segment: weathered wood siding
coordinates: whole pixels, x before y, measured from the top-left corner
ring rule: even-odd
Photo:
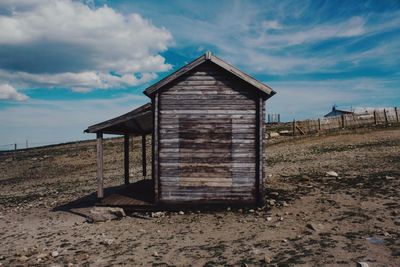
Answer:
[[[159,92],[158,115],[158,153],[159,201],[165,202],[257,202],[259,167],[257,152],[259,143],[257,130],[259,97],[254,89],[233,75],[211,63],[205,63],[179,78],[166,88]]]

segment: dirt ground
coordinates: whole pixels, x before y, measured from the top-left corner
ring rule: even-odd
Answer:
[[[400,266],[400,128],[389,128],[377,130],[360,130],[355,133],[349,133],[293,139],[289,137],[268,141],[267,156],[266,207],[258,208],[230,209],[210,212],[186,211],[182,214],[170,212],[159,218],[128,216],[120,220],[91,224],[71,210],[63,210],[64,205],[83,197],[91,200],[96,187],[95,145],[93,141],[18,152],[14,161],[11,154],[0,154],[0,266],[7,266],[225,266],[356,266],[357,261],[365,261],[371,266]],[[105,140],[105,186],[123,184],[122,139]],[[140,177],[139,139],[135,139],[131,171],[133,177]],[[339,177],[325,176],[327,171],[336,171]]]

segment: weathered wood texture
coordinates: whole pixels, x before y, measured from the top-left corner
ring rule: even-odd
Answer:
[[[146,177],[147,176],[146,163],[147,165],[146,158],[146,135],[142,135],[142,146],[141,144],[142,152],[142,173],[143,177]]]
[[[129,135],[125,134],[127,135],[124,135],[124,181],[125,185],[128,185],[129,183]]]
[[[258,196],[258,189],[262,184],[262,164],[262,158],[256,153],[263,150],[258,138],[263,135],[258,125],[258,112],[264,101],[259,102],[260,97],[255,90],[232,74],[213,64],[204,63],[177,79],[166,88],[159,92],[158,130],[158,168],[160,188],[159,197],[161,202],[227,202],[256,203]]]
[[[102,133],[98,133],[96,134],[97,140],[96,146],[97,158],[97,196],[100,200],[101,199],[104,197],[103,178],[103,135]]]

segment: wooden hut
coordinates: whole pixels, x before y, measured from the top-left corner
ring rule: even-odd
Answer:
[[[155,204],[206,204],[215,203],[248,204],[263,203],[264,163],[263,156],[265,152],[263,143],[265,112],[265,101],[275,93],[270,87],[260,82],[208,52],[145,90],[144,93],[151,98],[151,103],[120,117],[90,127],[85,131],[98,134],[98,196],[103,198],[102,185],[102,133],[125,134],[125,150],[127,150],[129,140],[128,135],[143,135],[152,132],[152,185]],[[127,159],[130,152],[125,152]],[[126,165],[130,163],[126,160]]]

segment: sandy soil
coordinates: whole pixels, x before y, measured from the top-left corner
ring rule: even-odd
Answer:
[[[13,161],[10,154],[0,154],[0,266],[139,266],[225,266],[355,266],[357,261],[368,262],[370,266],[400,266],[400,129],[390,128],[381,130],[362,130],[357,133],[325,136],[318,136],[296,139],[288,138],[269,141],[267,152],[268,176],[266,192],[267,205],[261,209],[248,208],[209,212],[185,211],[184,215],[169,213],[160,218],[142,218],[127,216],[121,220],[94,224],[87,223],[84,218],[70,211],[60,211],[65,204],[85,196],[90,201],[95,189],[95,143],[90,142],[23,151],[17,154],[17,159]],[[122,139],[114,139],[105,141],[106,186],[121,184],[123,180]],[[134,177],[140,177],[140,162],[137,145],[140,141],[135,139],[134,155],[131,172]],[[326,177],[326,171],[336,171],[340,177]]]

